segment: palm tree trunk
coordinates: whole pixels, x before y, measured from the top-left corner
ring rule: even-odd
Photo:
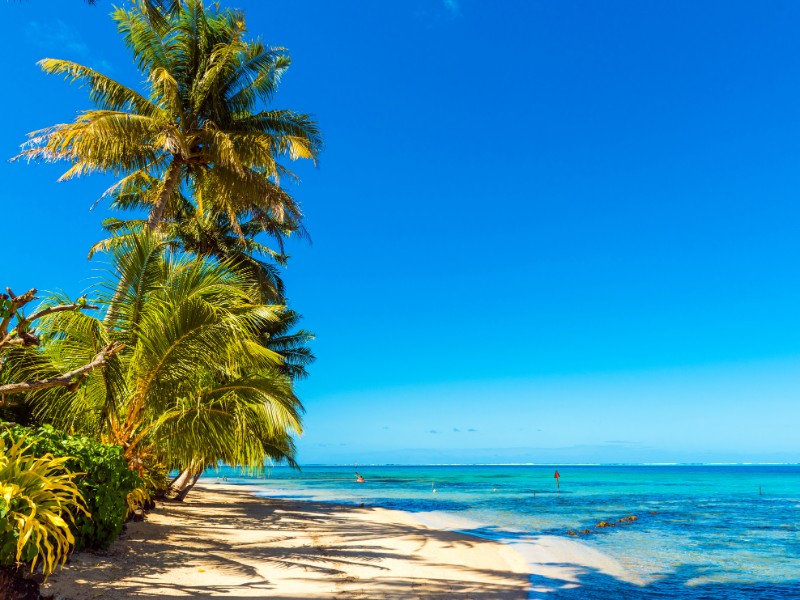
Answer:
[[[181,173],[182,161],[178,156],[175,156],[167,170],[162,189],[155,204],[148,217],[146,225],[150,231],[157,231],[160,227],[167,204],[179,181]]]
[[[204,469],[204,466],[194,467],[194,466],[183,470],[170,484],[170,492],[173,494],[172,501],[182,502],[197,482]]]
[[[172,160],[168,168],[162,189],[154,206],[149,215],[145,226],[152,232],[157,231],[160,227],[166,207],[168,201],[179,181],[181,172],[182,162],[180,158],[176,156]],[[110,323],[115,317],[117,312],[114,308],[124,299],[125,291],[129,283],[124,277],[121,277],[115,291],[107,313],[104,319],[104,323]]]

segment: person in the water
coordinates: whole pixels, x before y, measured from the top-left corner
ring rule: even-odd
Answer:
[[[360,483],[364,483],[365,481],[365,479],[357,472],[355,472],[356,482]]]

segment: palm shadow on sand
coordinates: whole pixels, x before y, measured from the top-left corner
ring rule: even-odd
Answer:
[[[701,568],[685,566],[666,574],[651,584],[640,586],[616,578],[591,568],[560,564],[547,566],[571,568],[575,581],[457,565],[464,575],[458,579],[429,577],[396,577],[384,564],[389,558],[416,562],[435,574],[438,564],[415,554],[402,556],[376,541],[396,537],[412,538],[421,547],[433,540],[445,547],[465,548],[482,543],[457,533],[383,522],[345,518],[337,505],[309,501],[295,502],[257,498],[247,490],[225,490],[226,502],[203,501],[197,504],[165,505],[159,510],[167,516],[173,510],[182,518],[157,524],[143,523],[131,528],[131,533],[105,553],[79,555],[73,561],[73,565],[55,578],[79,591],[77,598],[103,597],[102,590],[117,591],[117,597],[146,598],[164,596],[239,600],[256,596],[280,599],[319,598],[449,599],[502,600],[525,597],[523,590],[530,581],[528,598],[554,600],[619,600],[645,598],[682,598],[700,600],[749,598],[770,600],[800,598],[800,580],[771,585],[750,586],[733,583],[690,584],[704,574]],[[266,578],[254,565],[261,564],[296,574],[292,580],[323,576],[330,584],[330,593],[297,596]],[[229,575],[240,583],[223,585],[199,582],[190,584],[164,581],[165,575],[180,569],[198,569],[198,564],[208,571]],[[256,538],[244,543],[224,541],[229,530],[260,531]],[[305,544],[291,543],[294,537],[280,533],[287,530],[304,532]],[[348,571],[356,566],[368,577],[352,577]],[[374,509],[348,507],[347,511],[370,511]],[[199,536],[202,531],[224,535]],[[153,594],[155,581],[162,592]],[[124,579],[124,588],[114,587]]]

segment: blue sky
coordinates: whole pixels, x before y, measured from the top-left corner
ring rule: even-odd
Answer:
[[[788,2],[595,2],[412,0],[406,2],[246,1],[222,3],[245,8],[250,31],[290,50],[294,61],[274,104],[316,114],[327,139],[320,167],[300,166],[303,184],[293,190],[303,205],[314,244],[296,243],[285,275],[292,303],[317,335],[312,376],[299,387],[308,412],[300,462],[412,462],[799,461],[800,408],[800,109],[800,5]],[[108,16],[111,4],[33,0],[0,4],[7,32],[0,41],[6,78],[0,152],[11,158],[29,131],[71,118],[89,104],[84,91],[39,72],[34,62],[46,56],[79,60],[134,86],[140,79]],[[101,176],[58,184],[64,166],[2,163],[3,285],[82,292],[100,265],[85,260],[108,207],[89,208],[111,181]]]

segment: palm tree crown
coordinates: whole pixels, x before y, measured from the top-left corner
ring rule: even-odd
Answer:
[[[112,14],[146,81],[146,96],[88,67],[69,61],[47,58],[40,63],[44,71],[86,84],[97,109],[82,112],[75,121],[34,132],[20,156],[30,159],[63,160],[71,163],[62,180],[93,172],[109,172],[120,178],[106,193],[118,208],[144,208],[148,211],[147,226],[158,230],[164,220],[174,220],[187,209],[180,199],[184,189],[198,215],[226,215],[235,234],[243,238],[241,221],[257,223],[264,232],[279,237],[300,228],[301,209],[281,185],[281,179],[294,176],[281,161],[305,158],[316,162],[322,142],[315,120],[308,115],[288,110],[258,109],[270,103],[291,60],[283,48],[266,47],[262,42],[245,40],[244,14],[233,10],[207,9],[201,0],[186,0],[173,10],[162,12],[145,9],[118,9]]]

